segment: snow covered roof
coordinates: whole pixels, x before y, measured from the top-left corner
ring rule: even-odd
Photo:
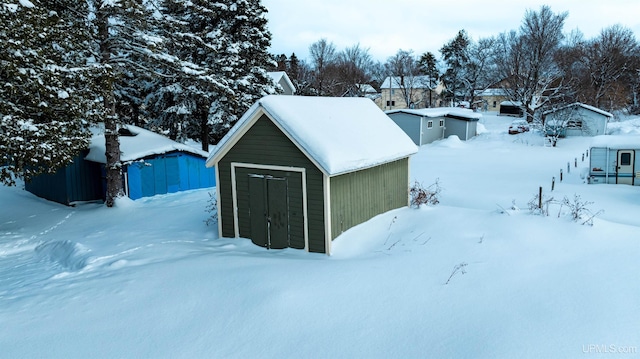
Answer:
[[[486,88],[488,89],[474,91],[475,95],[480,97],[485,96],[506,96],[506,90],[502,88]]]
[[[191,153],[198,156],[205,157],[208,155],[206,151],[202,151],[190,146],[176,142],[166,137],[145,129],[131,125],[126,125],[122,128],[129,131],[132,135],[121,135],[119,138],[120,141],[121,161],[131,161],[141,159],[150,156],[163,154],[176,151]],[[106,163],[104,129],[95,131],[90,144],[88,155],[84,158],[94,162],[102,163]]]
[[[522,102],[518,101],[512,101],[506,100],[508,101],[503,101],[499,104],[502,106],[522,106]]]
[[[570,107],[579,106],[586,109],[596,113],[598,113],[610,118],[613,118],[613,114],[610,113],[597,108],[596,107],[577,102],[556,109],[552,109],[544,112],[544,115],[558,111],[563,110]]]
[[[430,85],[430,80],[429,76],[423,76],[407,76],[404,78],[405,84],[411,83],[413,88],[423,88],[427,89],[431,86],[435,86],[439,83],[434,79]],[[387,77],[384,81],[380,87],[382,89],[387,88],[391,88],[396,89],[400,88],[401,78],[402,77],[397,76],[393,77]]]
[[[469,109],[462,108],[456,107],[442,107],[440,108],[434,108],[412,109],[401,109],[386,111],[385,114],[390,115],[396,113],[405,113],[412,114],[424,117],[438,117],[453,116],[463,118],[467,118],[471,120],[477,120],[481,118],[482,114],[473,111]]]
[[[294,85],[286,73],[287,72],[281,71],[277,71],[275,72],[269,72],[267,73],[273,80],[278,85],[283,78],[285,82],[290,88],[292,93],[296,93],[296,89]]]
[[[264,113],[327,175],[332,176],[374,166],[407,157],[417,152],[418,148],[404,132],[370,100],[365,98],[354,98],[291,96],[268,95],[256,102],[217,145],[213,149],[207,161],[207,166],[213,166],[228,152],[244,132],[242,128],[249,127]]]
[[[594,147],[616,149],[640,149],[640,135],[602,135],[593,137],[590,147]]]
[[[362,92],[368,94],[377,94],[377,92],[375,88],[372,85],[368,84],[357,84],[356,87]]]

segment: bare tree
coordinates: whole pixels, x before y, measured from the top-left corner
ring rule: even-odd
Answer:
[[[314,87],[318,95],[323,96],[328,95],[331,91],[335,84],[335,65],[337,58],[336,50],[335,46],[332,42],[328,42],[327,39],[323,38],[314,43],[309,47],[314,77]]]
[[[596,106],[611,109],[623,107],[629,99],[631,89],[628,85],[632,80],[638,68],[634,66],[638,50],[638,44],[631,30],[620,25],[615,25],[602,30],[598,37],[584,45],[580,61],[585,70],[584,77],[586,87],[583,90],[585,101]]]
[[[512,101],[520,102],[526,112],[528,121],[536,120],[536,112],[563,92],[564,84],[561,72],[555,61],[555,55],[563,39],[562,29],[568,13],[554,14],[549,7],[545,5],[538,12],[529,10],[525,14],[519,35],[514,31],[499,35],[496,55],[499,74],[505,81],[504,90]]]
[[[374,63],[369,52],[369,48],[363,48],[358,44],[347,48],[337,55],[337,64],[336,64],[341,81],[341,96],[362,96],[362,91],[361,86],[371,82],[371,78],[372,68]]]
[[[407,108],[419,102],[426,102],[426,93],[422,90],[428,87],[428,81],[427,77],[423,75],[419,63],[413,54],[412,50],[406,51],[401,49],[393,56],[388,58],[385,67],[387,71],[389,83],[387,84],[391,87],[397,86],[401,92],[403,100]]]
[[[480,90],[484,90],[490,86],[495,80],[496,73],[494,57],[494,46],[497,41],[493,38],[483,38],[476,43],[472,43],[469,48],[468,59],[469,61],[463,76],[465,88],[467,94],[466,96],[472,104],[475,103],[476,91]]]

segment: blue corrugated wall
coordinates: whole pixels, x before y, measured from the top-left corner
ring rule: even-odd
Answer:
[[[130,198],[135,199],[161,194],[171,193],[193,189],[206,188],[215,186],[215,173],[213,168],[206,168],[205,163],[206,159],[189,154],[180,152],[159,156],[151,159],[147,159],[143,162],[136,162],[127,166],[128,192]]]
[[[57,170],[55,174],[42,174],[25,183],[25,189],[30,192],[40,197],[63,204],[69,205],[75,202],[99,200],[104,199],[104,194],[101,183],[101,178],[100,165],[83,159],[88,151],[84,151],[74,158],[72,163],[65,167]]]

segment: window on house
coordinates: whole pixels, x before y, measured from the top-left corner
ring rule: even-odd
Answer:
[[[497,101],[493,101],[493,108],[496,108],[497,104]]]
[[[395,101],[386,101],[386,106],[395,106]]]
[[[433,121],[431,120],[430,119],[427,123],[427,128],[429,129],[433,128]]]
[[[444,120],[439,120],[439,125],[440,127],[444,127]]]
[[[569,120],[567,123],[567,128],[582,128],[582,121],[578,120]]]

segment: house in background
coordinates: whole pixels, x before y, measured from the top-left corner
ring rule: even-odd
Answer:
[[[282,95],[295,95],[296,89],[294,85],[288,76],[285,71],[277,71],[275,72],[268,72],[268,74],[276,84],[278,84],[283,90]]]
[[[380,95],[375,101],[379,108],[386,111],[395,109],[414,108],[439,107],[441,103],[440,95],[444,88],[442,82],[427,76],[411,76],[401,77],[397,76],[395,77],[387,77],[380,87]],[[408,92],[409,101],[408,105],[404,97],[406,92]]]
[[[477,123],[482,116],[481,114],[468,109],[452,107],[445,107],[441,108],[417,109],[404,109],[388,111],[384,112],[418,145],[422,145],[454,135],[458,136],[462,140],[467,140],[473,137],[477,134]]]
[[[590,148],[589,163],[589,183],[626,184],[640,186],[640,136],[621,136],[604,135],[594,137]]]
[[[487,88],[487,89],[475,91],[475,95],[476,101],[474,104],[476,109],[484,111],[493,112],[500,112],[500,104],[507,100],[506,91],[502,88]]]
[[[120,145],[123,176],[123,187],[127,196],[133,199],[193,189],[215,187],[214,169],[206,168],[205,163],[208,154],[193,147],[173,141],[163,136],[135,126],[127,125],[120,129]],[[51,175],[45,174],[38,176],[31,181],[25,184],[25,188],[36,195],[62,204],[71,205],[76,202],[104,200],[105,194],[104,166],[106,163],[104,137],[97,129],[88,149],[75,158],[73,163]]]
[[[542,119],[547,134],[552,133],[561,135],[558,137],[571,136],[596,136],[606,134],[606,127],[609,120],[613,118],[613,115],[595,107],[580,103],[574,103],[559,108],[550,110],[543,112]]]
[[[386,211],[406,206],[409,202],[409,157],[418,150],[404,132],[369,99],[356,97],[342,98],[270,95],[256,102],[213,149],[207,161],[207,166],[215,166],[218,201],[218,225],[220,237],[248,237],[257,245],[268,248],[295,248],[330,254],[332,240],[348,229]]]

